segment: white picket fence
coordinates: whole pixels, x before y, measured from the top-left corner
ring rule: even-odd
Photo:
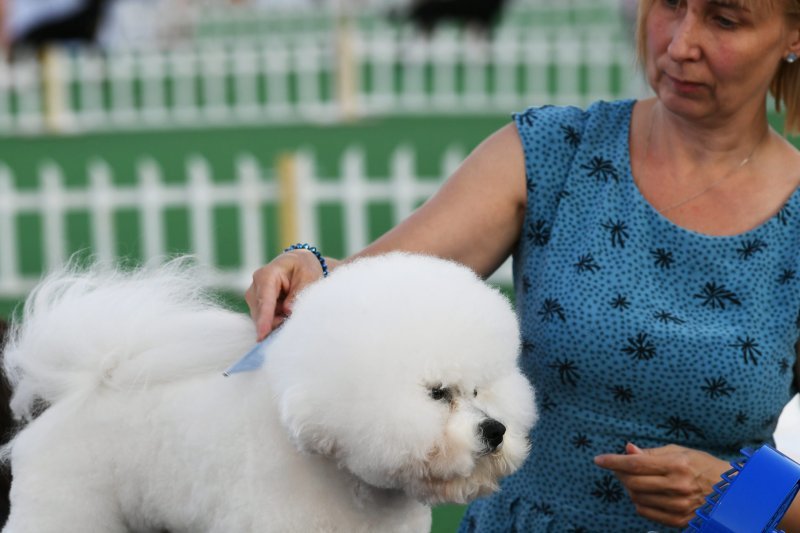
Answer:
[[[429,42],[397,32],[347,32],[336,39],[327,35],[208,44],[169,50],[134,50],[101,52],[54,50],[41,64],[33,59],[0,64],[0,133],[72,132],[140,128],[286,122],[328,121],[380,114],[448,112],[457,113],[505,113],[539,103],[585,105],[594,100],[635,96],[641,91],[629,41],[616,32],[571,30],[567,31],[505,32],[489,43],[446,31]]]
[[[216,267],[215,246],[219,238],[213,213],[220,207],[234,207],[237,212],[238,231],[224,239],[238,239],[241,263],[235,268],[218,269],[215,282],[218,287],[240,291],[246,287],[254,270],[268,260],[267,251],[284,243],[268,243],[262,209],[266,206],[279,206],[285,195],[273,170],[263,168],[252,154],[242,154],[237,159],[234,179],[215,179],[208,161],[198,155],[186,161],[186,180],[180,183],[166,182],[159,164],[151,159],[140,159],[136,170],[137,179],[134,185],[115,185],[112,170],[106,162],[97,159],[88,165],[88,187],[66,186],[63,170],[52,161],[41,164],[37,189],[19,190],[9,169],[0,164],[0,298],[22,297],[38,279],[39,273],[20,273],[20,255],[27,244],[18,227],[19,216],[34,215],[41,218],[41,250],[44,270],[59,266],[76,250],[67,250],[67,216],[71,213],[89,213],[92,254],[102,260],[114,260],[117,254],[119,236],[114,226],[114,212],[133,209],[138,215],[142,261],[162,259],[173,252],[165,244],[170,228],[166,223],[165,210],[178,207],[188,212],[191,250],[201,264]],[[459,148],[451,148],[443,154],[439,176],[417,176],[415,152],[407,147],[397,148],[391,157],[389,176],[367,176],[366,156],[360,148],[352,147],[342,154],[338,177],[321,176],[316,167],[314,156],[306,151],[294,155],[294,193],[290,210],[296,214],[297,239],[319,244],[321,231],[318,205],[334,203],[342,206],[344,233],[341,237],[348,255],[363,248],[369,240],[370,228],[366,213],[370,202],[384,202],[391,206],[395,224],[411,213],[415,206],[435,192],[444,178],[454,170],[465,155]],[[510,282],[510,268],[506,265],[495,277],[500,282]]]

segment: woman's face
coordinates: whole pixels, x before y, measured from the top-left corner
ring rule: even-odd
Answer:
[[[790,45],[798,39],[797,31],[791,31],[786,18],[781,9],[763,10],[749,10],[730,0],[655,0],[646,18],[646,60],[648,80],[661,101],[670,111],[689,119],[715,118],[722,120],[741,110],[753,110],[755,106],[763,106],[770,83],[780,63],[790,50]]]

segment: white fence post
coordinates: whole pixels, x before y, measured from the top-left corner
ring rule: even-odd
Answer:
[[[355,146],[346,150],[341,161],[340,175],[342,179],[342,201],[344,208],[345,232],[345,248],[349,255],[363,249],[367,244],[367,232],[368,228],[366,212],[367,208],[365,157],[363,149]]]
[[[113,199],[114,190],[112,187],[111,170],[108,164],[104,161],[97,159],[90,162],[88,170],[90,180],[89,201],[93,250],[100,261],[110,263],[116,255],[116,250],[114,246]]]
[[[454,34],[450,33],[444,33],[431,43],[431,57],[433,68],[433,89],[432,104],[443,109],[451,109],[456,108],[461,104],[456,88],[456,69],[460,60],[464,62],[464,58],[460,58],[459,47]]]
[[[78,87],[79,94],[78,103],[79,108],[75,110],[75,121],[79,128],[87,129],[102,127],[109,116],[103,96],[103,82],[106,77],[104,71],[105,64],[101,56],[90,50],[87,50],[73,57],[69,71],[71,83]]]
[[[127,126],[136,121],[137,115],[134,100],[133,84],[135,79],[134,72],[134,56],[130,53],[118,53],[111,62],[106,63],[110,78],[110,93],[111,109],[110,118],[113,123],[123,126]]]
[[[178,122],[190,122],[196,120],[199,115],[197,99],[197,94],[199,82],[197,65],[198,57],[191,49],[178,49],[168,53],[169,70],[172,81],[172,98],[171,109],[172,113],[168,115]]]
[[[16,122],[19,129],[26,132],[40,130],[44,125],[44,118],[41,97],[41,81],[37,63],[31,59],[13,64],[11,69],[12,91],[17,103]]]
[[[144,249],[143,248],[144,258],[148,260],[162,256],[166,250],[164,242],[165,235],[163,220],[163,202],[165,197],[161,172],[157,163],[148,157],[139,162],[137,172],[139,178],[138,193],[141,210],[140,223]]]
[[[266,245],[262,228],[261,206],[266,194],[262,193],[263,181],[259,162],[250,154],[240,154],[236,160],[238,197],[237,202],[240,209],[240,244],[243,251],[242,268],[247,272],[254,272],[264,261],[266,257],[265,251]]]
[[[297,204],[295,207],[297,215],[297,229],[299,238],[312,243],[319,243],[316,205],[320,196],[316,192],[319,188],[314,157],[306,150],[302,150],[295,153],[296,185]]]
[[[415,208],[415,204],[417,201],[416,187],[417,183],[414,177],[416,164],[414,154],[411,149],[405,146],[400,146],[393,152],[390,162],[392,189],[392,193],[395,209],[395,224],[399,223],[410,215]]]
[[[8,168],[0,162],[0,293],[13,292],[20,284],[17,268],[18,260],[18,251],[16,235],[15,208],[17,204],[16,193],[12,182],[13,178]]]
[[[191,232],[191,245],[201,264],[214,264],[214,249],[215,235],[213,230],[211,174],[208,162],[200,156],[192,156],[187,163],[189,190],[189,204]]]
[[[166,70],[165,66],[166,58],[163,54],[150,53],[140,55],[139,66],[139,71],[142,87],[142,117],[145,122],[150,123],[156,123],[163,120],[166,111],[165,96],[165,90]]]
[[[12,78],[12,73],[10,65],[4,61],[0,61],[0,130],[12,130],[13,119],[11,101],[13,87]]]
[[[264,75],[267,86],[266,111],[268,115],[279,116],[288,115],[291,110],[289,96],[289,53],[284,44],[278,40],[269,40],[266,44],[263,57],[264,67]]]
[[[225,119],[229,111],[227,100],[228,53],[224,49],[208,48],[202,50],[201,64],[203,99],[202,109],[204,118],[214,122],[219,122]]]
[[[583,47],[581,37],[570,36],[569,38],[560,36],[554,50],[554,60],[557,67],[557,77],[556,81],[557,91],[555,95],[550,95],[549,100],[559,104],[568,104],[576,101],[583,103],[583,99],[580,89],[580,77],[579,73],[581,66],[585,60],[582,55]]]
[[[235,113],[240,120],[251,121],[260,117],[261,110],[258,101],[258,67],[259,59],[258,54],[252,45],[240,44],[233,49],[233,64],[232,68],[235,87]]]
[[[47,269],[54,269],[63,263],[66,257],[65,248],[66,231],[65,230],[64,179],[60,168],[54,162],[48,162],[43,165],[40,171],[41,186],[39,193],[41,199],[42,213],[44,220],[44,239],[43,244],[45,259],[45,265]]]

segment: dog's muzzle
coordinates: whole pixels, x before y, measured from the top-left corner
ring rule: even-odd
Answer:
[[[480,437],[485,444],[489,453],[496,451],[503,441],[503,437],[506,431],[506,427],[498,421],[493,419],[487,419],[480,423],[478,429]]]

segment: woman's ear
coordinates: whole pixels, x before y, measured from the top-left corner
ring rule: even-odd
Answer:
[[[795,17],[790,28],[789,35],[788,46],[784,53],[784,60],[793,55],[796,58],[800,57],[800,18]]]

